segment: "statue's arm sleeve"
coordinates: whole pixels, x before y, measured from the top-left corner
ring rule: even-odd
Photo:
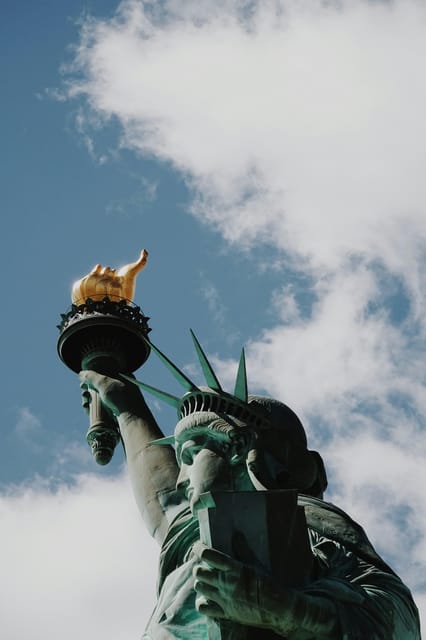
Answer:
[[[364,599],[360,606],[344,606],[339,608],[340,623],[347,636],[348,640],[356,640],[363,633],[372,640],[416,640],[420,640],[420,628],[417,608],[414,603],[410,592],[398,577],[367,566],[363,563],[363,574],[352,582],[353,587],[359,586]],[[350,629],[357,630],[358,635]]]
[[[307,590],[308,594],[327,598],[334,603],[338,618],[339,640],[358,640],[366,638],[370,640],[421,640],[418,611],[409,590],[395,574],[386,572],[363,560],[337,543],[327,541],[325,545],[318,545],[317,550],[322,547],[321,560],[323,565],[325,556],[327,565],[324,577],[310,585]],[[324,548],[328,548],[329,552],[324,554]],[[334,548],[331,554],[330,548]]]

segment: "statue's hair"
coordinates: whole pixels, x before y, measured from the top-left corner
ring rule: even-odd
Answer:
[[[307,440],[304,428],[296,413],[285,404],[275,399],[268,397],[253,395],[249,395],[248,400],[250,405],[255,405],[261,408],[267,418],[272,430],[278,430],[284,433],[288,440],[303,447],[307,447]]]
[[[186,436],[192,432],[195,434],[200,432],[200,427],[202,426],[220,435],[228,437],[238,429],[246,427],[244,423],[235,419],[230,416],[220,415],[213,412],[205,411],[191,414],[178,421],[175,430],[175,438],[178,442],[180,436],[184,431]]]
[[[305,429],[295,412],[283,403],[275,399],[261,396],[249,396],[249,402],[261,406],[266,413],[271,427],[261,431],[256,442],[256,451],[251,453],[252,471],[262,476],[262,450],[266,452],[288,468],[289,474],[294,480],[295,486],[300,492],[317,497],[321,497],[327,486],[327,477],[323,461],[318,451],[309,451]],[[275,480],[276,487],[269,486],[265,488],[287,488],[288,484],[284,473],[282,479],[278,475]],[[287,458],[287,447],[290,447],[290,454]],[[269,474],[265,473],[265,477]]]

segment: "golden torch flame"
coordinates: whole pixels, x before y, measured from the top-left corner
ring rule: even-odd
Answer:
[[[98,263],[90,273],[73,284],[72,291],[72,303],[77,305],[84,304],[89,297],[94,301],[101,300],[107,295],[111,300],[125,300],[129,302],[133,301],[135,291],[136,275],[145,267],[149,253],[143,249],[138,260],[124,266],[118,270],[107,267],[103,267]]]

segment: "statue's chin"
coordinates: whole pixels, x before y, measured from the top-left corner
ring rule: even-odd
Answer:
[[[195,492],[192,488],[187,493],[187,497],[188,499],[191,512],[195,515],[198,510],[199,509],[203,506],[201,501],[200,500],[200,496],[199,492]]]

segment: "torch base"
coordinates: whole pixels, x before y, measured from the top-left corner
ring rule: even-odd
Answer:
[[[129,305],[125,300],[117,302],[105,298],[99,302],[89,299],[82,305],[73,305],[68,313],[62,315],[62,322],[59,326],[60,332],[57,349],[60,358],[70,369],[77,373],[83,369],[86,361],[91,359],[91,354],[102,354],[116,362],[118,368],[116,372],[131,373],[140,367],[149,356],[150,348],[146,338],[150,330],[148,326],[148,318],[144,316],[139,307]]]
[[[150,330],[148,326],[148,318],[144,316],[139,307],[129,304],[126,300],[114,301],[106,297],[101,300],[87,299],[83,305],[73,305],[68,313],[62,315],[62,322],[58,327],[60,331],[57,347],[59,357],[70,369],[77,373],[84,369],[91,369],[103,375],[116,376],[121,372],[127,374],[132,373],[142,365],[149,356],[150,348],[147,336]],[[89,405],[90,426],[86,438],[97,464],[105,465],[111,460],[114,450],[121,438],[116,420],[109,409],[103,405],[97,391],[89,390],[91,401]]]

